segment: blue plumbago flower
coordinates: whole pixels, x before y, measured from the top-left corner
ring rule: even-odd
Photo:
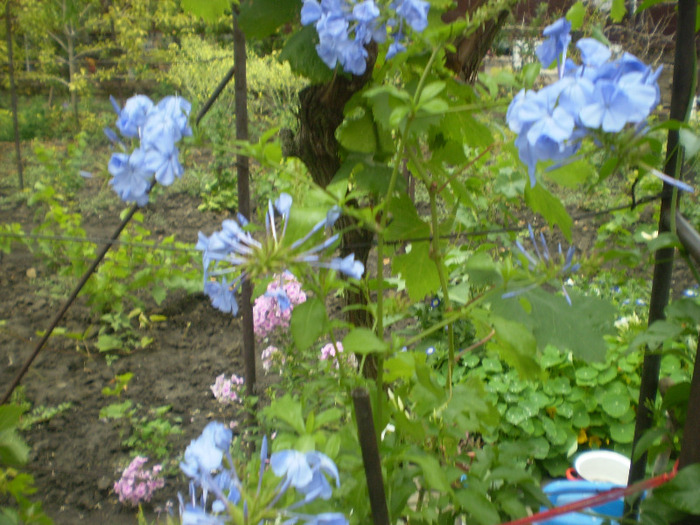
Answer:
[[[191,136],[192,131],[188,123],[188,118],[191,107],[190,103],[181,97],[169,96],[160,101],[157,105],[144,95],[137,95],[127,100],[123,110],[114,98],[109,98],[118,116],[116,125],[123,137],[140,139],[140,146],[127,158],[124,153],[114,153],[109,164],[109,171],[114,177],[111,183],[118,195],[126,202],[134,202],[143,207],[148,201],[148,195],[154,180],[165,186],[172,184],[175,179],[181,177],[184,171],[178,160],[179,153],[175,144],[185,136]],[[119,145],[124,151],[125,147],[113,130],[105,127],[104,133],[114,145]]]
[[[547,68],[556,60],[559,68],[566,62],[566,52],[571,39],[570,32],[572,23],[567,20],[562,18],[552,24],[546,27],[542,34],[548,39],[536,48],[536,53],[538,58],[544,67]]]
[[[294,514],[292,519],[285,521],[283,525],[291,525],[301,522],[305,525],[348,525],[349,522],[343,514],[339,513],[323,513],[316,515]]]
[[[558,245],[556,254],[550,254],[549,248],[543,233],[540,232],[538,243],[531,225],[528,225],[529,235],[534,250],[534,254],[525,248],[519,239],[516,239],[515,243],[518,250],[522,256],[528,270],[533,272],[536,271],[558,279],[563,279],[575,272],[580,268],[580,264],[572,262],[575,251],[574,247],[570,246],[564,255],[562,251],[561,244]],[[502,295],[503,299],[517,296],[530,290],[538,286],[535,282],[534,284],[508,292]],[[561,289],[569,305],[571,305],[571,300],[567,292],[564,281],[562,282]]]
[[[252,279],[273,273],[282,275],[290,264],[307,264],[313,267],[331,269],[356,279],[361,279],[364,272],[364,265],[352,255],[327,259],[321,256],[338,242],[339,234],[329,234],[341,211],[336,205],[302,237],[290,243],[285,238],[293,201],[290,195],[283,193],[275,202],[269,201],[265,221],[265,237],[257,241],[249,232],[244,230],[247,220],[239,216],[238,220],[227,219],[222,222],[222,229],[208,237],[200,231],[196,248],[202,252],[204,271],[204,291],[211,299],[214,306],[220,310],[236,315],[238,310],[235,294],[244,279]],[[276,299],[282,311],[289,309],[291,304],[282,286],[265,294]],[[310,241],[323,230],[327,237],[316,245]],[[236,275],[231,282],[225,279],[228,274]],[[282,223],[280,232],[277,223],[280,218]]]
[[[252,523],[280,523],[280,517],[286,523],[344,524],[348,523],[344,516],[338,513],[323,513],[315,515],[296,513],[294,509],[320,498],[326,500],[330,498],[332,490],[327,476],[339,486],[339,474],[334,462],[324,454],[317,452],[304,453],[293,450],[278,451],[269,458],[270,469],[274,475],[282,478],[273,492],[261,495],[263,480],[268,464],[268,441],[264,436],[260,448],[260,466],[256,493],[248,492],[237,475],[229,449],[232,441],[232,431],[220,422],[211,422],[205,428],[200,437],[192,441],[186,450],[184,460],[180,465],[181,469],[190,479],[190,496],[187,502],[178,494],[182,524],[224,525],[228,514],[237,506],[246,523],[253,519]],[[276,515],[270,512],[291,487],[297,490],[303,497],[291,506],[278,509]],[[265,502],[265,509],[255,505],[249,506],[249,501]],[[257,511],[263,513],[264,517],[249,515]],[[209,505],[208,496],[211,492],[215,497]],[[229,466],[224,466],[224,456]]]
[[[559,80],[537,91],[521,90],[514,98],[507,111],[506,120],[512,131],[518,134],[515,143],[521,160],[527,166],[532,187],[536,182],[535,174],[537,162],[547,160],[564,161],[576,153],[585,137],[591,136],[595,139],[600,133],[617,133],[629,126],[634,133],[642,133],[647,118],[660,101],[658,78],[661,68],[653,69],[628,52],[612,61],[610,48],[591,38],[580,39],[576,45],[580,51],[583,64],[579,66],[565,56],[570,39],[570,23],[562,19],[544,29],[547,39],[537,50],[538,58],[548,67],[556,58],[559,69]],[[687,191],[688,186],[673,180],[669,182]]]
[[[108,171],[114,177],[109,183],[124,202],[134,202],[140,206],[144,206],[148,201],[148,193],[151,183],[150,181],[151,175],[144,166],[145,162],[145,155],[142,149],[135,149],[130,156],[122,153],[114,153],[111,158],[108,165]]]
[[[417,32],[422,32],[428,25],[427,15],[431,4],[422,0],[398,0],[391,3],[389,9],[393,11],[393,16],[387,15],[383,17],[374,0],[304,0],[301,10],[301,25],[315,24],[319,39],[316,49],[319,56],[329,68],[335,68],[338,63],[346,72],[361,76],[365,71],[368,54],[365,46],[373,41],[379,44],[386,42],[388,28],[394,28],[394,42],[388,47],[387,60],[406,49],[399,41],[405,34],[402,27],[404,23]]]
[[[326,476],[330,476],[336,483],[336,487],[340,486],[339,474],[336,466],[332,460],[324,454],[313,451],[305,453],[294,450],[284,450],[273,453],[270,458],[270,466],[275,475],[283,479],[278,488],[278,493],[273,501],[273,505],[286,491],[291,486],[304,495],[303,499],[289,507],[290,510],[311,502],[319,498],[327,500],[332,496],[332,488]]]

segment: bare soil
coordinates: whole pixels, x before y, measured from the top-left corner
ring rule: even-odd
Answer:
[[[130,460],[130,450],[122,446],[124,423],[99,418],[100,409],[111,403],[128,399],[145,407],[173,405],[167,419],[181,418],[182,434],[171,439],[175,459],[211,419],[231,422],[238,417],[237,409],[224,407],[215,400],[209,387],[220,373],[243,375],[239,320],[213,309],[204,295],[174,292],[159,306],[153,305],[149,312],[163,314],[167,319],[145,331],[155,341],[146,349],[122,355],[109,366],[102,354],[90,348],[95,341],[79,342],[63,337],[52,337],[36,359],[21,383],[26,397],[33,405],[53,407],[70,401],[71,408],[46,422],[33,425],[24,435],[32,450],[26,470],[34,476],[37,489],[35,499],[42,502],[45,512],[58,524],[88,523],[111,524],[136,523],[136,511],[119,503],[112,486]],[[0,255],[0,341],[0,391],[3,395],[39,340],[38,332],[44,330],[63,303],[62,297],[42,288],[47,273],[41,262],[18,242],[10,254]],[[209,233],[220,226],[222,217],[197,211],[198,200],[185,193],[176,193],[160,199],[156,206],[144,208],[144,225],[156,236],[176,234],[178,241],[196,242],[198,229]],[[84,227],[90,234],[109,237],[117,224],[120,206],[116,199],[114,208],[84,216]],[[150,518],[170,500],[176,502],[177,491],[188,491],[183,477],[174,474],[144,509]],[[71,308],[60,325],[80,332],[96,320],[82,296]],[[34,212],[22,202],[0,208],[0,223],[20,222],[27,232],[35,225]],[[120,399],[106,397],[101,392],[104,387],[113,385],[114,376],[127,372],[135,374]],[[12,194],[15,181],[2,180],[0,185],[1,198]],[[100,191],[99,181],[89,180],[83,192]],[[11,162],[11,156],[6,155],[3,162]]]

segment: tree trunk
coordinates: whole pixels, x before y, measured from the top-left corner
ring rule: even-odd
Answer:
[[[300,106],[298,116],[299,128],[296,134],[287,129],[280,131],[283,155],[296,157],[303,161],[315,182],[325,189],[340,168],[339,145],[335,137],[336,128],[343,122],[345,104],[370,81],[377,54],[377,47],[372,43],[368,48],[369,56],[365,75],[352,77],[336,76],[328,83],[308,86],[299,93]],[[456,53],[448,53],[448,65],[466,81],[473,82],[476,78],[476,73],[495,36],[507,17],[507,11],[502,11],[497,19],[486,24],[469,36],[458,40]],[[342,256],[351,253],[366,266],[374,235],[366,229],[352,229],[343,235],[341,250]],[[360,307],[349,310],[348,318],[356,326],[372,326],[373,320],[367,309],[362,307],[367,305],[366,298],[359,293],[347,293],[346,304]],[[477,9],[486,0],[458,0],[458,8],[445,14],[442,20],[448,23]],[[367,359],[364,374],[371,377],[376,375],[376,366],[373,360]],[[344,228],[352,224],[352,219],[344,218],[344,222],[339,225]],[[378,261],[377,273],[382,271],[383,261]]]

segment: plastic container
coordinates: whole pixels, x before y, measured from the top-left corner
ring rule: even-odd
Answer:
[[[578,481],[562,480],[557,480],[546,485],[543,490],[555,507],[561,506],[578,501],[621,486],[621,485],[607,482],[594,482],[583,480]],[[578,512],[561,515],[538,523],[542,525],[600,525],[605,521],[603,517]],[[621,518],[624,511],[624,502],[622,498],[597,506],[587,510],[613,518]],[[611,524],[618,524],[616,520],[612,520]]]

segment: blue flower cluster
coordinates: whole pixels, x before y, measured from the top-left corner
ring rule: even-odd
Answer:
[[[543,233],[541,231],[539,238],[540,242],[538,246],[532,226],[528,224],[529,235],[534,249],[534,254],[525,248],[518,238],[515,243],[518,250],[524,257],[530,271],[538,270],[555,274],[558,278],[563,278],[577,271],[580,267],[580,263],[573,263],[573,259],[575,251],[574,246],[570,246],[565,255],[562,251],[561,244],[558,244],[557,253],[555,256],[550,255],[549,248]],[[502,297],[507,298],[514,297],[535,288],[539,284],[535,283],[530,286],[505,293]],[[571,305],[571,300],[566,290],[564,283],[562,283],[561,289],[569,305]]]
[[[509,106],[506,119],[509,126],[518,136],[515,142],[520,158],[528,167],[531,185],[535,185],[535,167],[539,160],[563,161],[577,152],[583,138],[598,130],[608,133],[620,132],[628,123],[640,128],[660,100],[660,91],[657,81],[662,68],[653,69],[631,54],[627,53],[611,61],[611,51],[607,46],[591,38],[580,39],[576,45],[580,52],[582,65],[577,65],[565,56],[570,39],[569,33],[572,24],[562,19],[547,27],[544,33],[548,38],[536,51],[545,68],[557,59],[560,80],[537,91],[523,90],[518,93]]]
[[[118,116],[116,125],[123,137],[140,139],[140,146],[131,153],[113,153],[108,165],[108,169],[113,178],[110,183],[121,199],[127,202],[134,202],[140,206],[147,204],[154,177],[156,181],[165,186],[171,185],[175,178],[182,176],[183,169],[178,159],[179,152],[175,145],[182,137],[193,135],[188,123],[188,118],[191,106],[187,100],[176,96],[168,96],[155,105],[146,95],[137,95],[128,99],[123,109],[114,98],[109,97]],[[115,144],[125,147],[113,130],[106,128],[104,133]]]
[[[209,237],[200,232],[196,248],[203,252],[204,280],[204,293],[210,297],[215,308],[237,316],[238,306],[235,295],[244,278],[257,277],[267,273],[282,273],[289,264],[304,263],[316,268],[325,268],[334,270],[356,279],[361,279],[364,272],[364,265],[355,259],[353,254],[328,260],[322,258],[320,254],[338,242],[339,234],[333,234],[309,248],[304,247],[321,230],[329,232],[340,215],[340,210],[336,205],[328,211],[325,218],[319,221],[305,236],[290,243],[284,242],[292,205],[292,197],[284,192],[275,202],[269,201],[265,219],[266,235],[260,242],[244,229],[249,221],[239,213],[237,221],[229,219],[222,222],[222,230],[215,232]],[[290,300],[281,286],[275,293],[275,298],[283,311],[290,307]],[[281,232],[277,232],[276,219],[279,215],[282,221]],[[237,274],[230,282],[225,276],[232,273]]]
[[[201,436],[190,442],[179,468],[190,478],[190,498],[188,502],[179,494],[181,525],[225,525],[227,514],[231,515],[231,508],[242,503],[243,520],[247,524],[249,519],[258,519],[262,516],[248,516],[253,500],[268,502],[265,509],[256,509],[259,513],[274,517],[265,517],[254,523],[278,522],[277,517],[285,518],[284,524],[290,525],[298,523],[308,525],[347,525],[348,521],[342,513],[323,513],[314,515],[299,513],[295,509],[319,499],[328,500],[332,494],[332,488],[327,476],[335,481],[336,487],[340,486],[339,474],[336,465],[328,456],[315,451],[304,453],[294,450],[284,450],[273,453],[269,459],[269,465],[275,476],[282,478],[275,488],[276,493],[260,498],[262,483],[268,461],[268,450],[267,437],[263,438],[260,453],[260,465],[257,489],[255,496],[246,492],[236,471],[230,452],[233,432],[220,422],[211,422],[205,428]],[[288,491],[291,486],[303,496],[299,501],[275,512],[270,512]],[[210,506],[207,500],[209,493],[215,497]],[[198,487],[201,491],[201,498],[197,498]],[[224,466],[224,457],[228,465]]]
[[[421,0],[394,0],[388,6],[394,15],[382,17],[380,10],[374,0],[304,0],[301,12],[301,21],[303,25],[314,23],[319,37],[319,43],[316,47],[318,55],[329,68],[334,69],[339,62],[344,71],[360,76],[365,72],[368,53],[365,46],[373,41],[379,44],[386,42],[389,30],[394,38],[387,51],[387,60],[406,49],[402,42],[405,37],[404,24],[421,33],[428,25],[427,15],[430,7],[428,2]]]

